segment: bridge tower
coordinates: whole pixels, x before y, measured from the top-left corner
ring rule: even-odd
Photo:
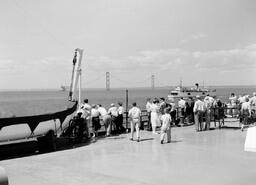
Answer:
[[[155,76],[153,75],[151,75],[151,88],[154,89],[155,87]]]
[[[110,89],[110,73],[108,72],[106,72],[106,90],[109,91]]]

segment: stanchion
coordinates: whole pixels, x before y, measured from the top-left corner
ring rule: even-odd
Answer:
[[[129,131],[128,126],[128,89],[126,89],[126,132],[128,132]]]
[[[0,167],[0,185],[8,185],[8,177],[6,173],[4,168]]]

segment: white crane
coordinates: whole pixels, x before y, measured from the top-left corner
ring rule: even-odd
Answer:
[[[83,55],[83,49],[78,48],[74,50],[76,51],[75,52],[73,60],[73,65],[71,81],[70,89],[69,94],[69,100],[71,101],[75,101],[77,100],[76,96],[77,90],[77,84],[79,79],[78,94],[78,102],[79,108],[81,105],[81,85],[82,81],[81,76],[82,74],[81,63]]]

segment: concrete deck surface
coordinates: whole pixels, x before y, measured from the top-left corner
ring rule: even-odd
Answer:
[[[252,185],[256,183],[256,153],[244,152],[244,143],[246,135],[246,131],[242,132],[237,129],[220,129],[202,132],[195,132],[194,126],[172,129],[172,142],[170,143],[161,145],[159,139],[160,135],[154,135],[146,131],[142,131],[142,142],[129,141],[129,135],[125,134],[97,140],[96,142],[88,145],[73,149],[40,155],[2,161],[0,161],[0,166],[4,167],[7,172],[10,185],[68,185],[126,185],[154,185],[158,184],[165,185],[223,185]]]

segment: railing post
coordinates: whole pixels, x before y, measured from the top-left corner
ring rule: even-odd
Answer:
[[[128,89],[126,89],[126,132],[128,132]]]

